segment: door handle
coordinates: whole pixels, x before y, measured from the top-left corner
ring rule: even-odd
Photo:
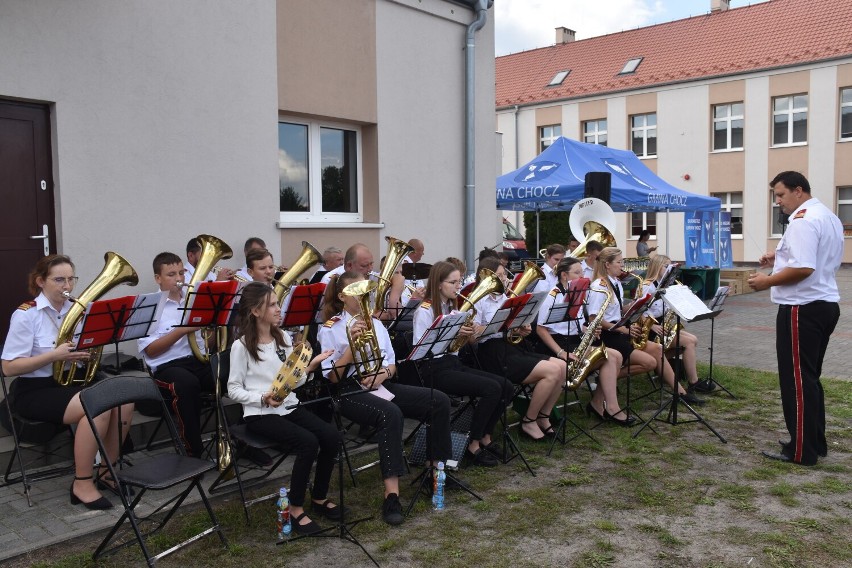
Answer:
[[[37,235],[31,236],[28,238],[35,240],[48,238],[48,235],[46,234],[42,234],[44,235]]]
[[[42,235],[34,235],[29,237],[30,239],[35,240],[41,239],[43,242],[43,248],[44,256],[48,256],[50,254],[49,245],[49,229],[47,224],[43,224],[42,231]]]

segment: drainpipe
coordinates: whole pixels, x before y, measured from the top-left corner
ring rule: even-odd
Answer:
[[[519,148],[518,121],[519,105],[515,105],[514,108],[513,118],[514,124],[514,139],[515,153],[514,157],[515,161],[514,166],[515,170],[519,168]],[[515,226],[516,228],[520,226],[520,211],[515,211]],[[526,227],[524,227],[524,231],[526,234]]]
[[[484,26],[487,18],[487,10],[493,5],[493,0],[468,0],[467,3],[475,10],[476,18],[467,28],[465,51],[465,167],[465,196],[464,200],[465,216],[465,231],[464,240],[465,262],[469,268],[474,267],[476,258],[475,249],[475,110],[474,100],[475,90],[474,80],[475,76],[475,45],[474,34]]]

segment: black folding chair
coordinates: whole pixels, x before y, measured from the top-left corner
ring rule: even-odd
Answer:
[[[224,412],[220,418],[226,439],[225,443],[230,444],[231,452],[231,465],[219,474],[208,489],[211,494],[230,489],[234,485],[228,482],[234,478],[242,501],[247,524],[250,520],[248,507],[253,504],[277,497],[278,492],[251,499],[246,498],[245,490],[268,478],[289,455],[282,451],[275,441],[249,431],[245,423],[230,425]],[[230,363],[230,349],[220,353],[211,354],[210,359],[214,380],[222,380],[222,393],[226,392],[226,386]],[[253,451],[266,451],[267,449],[274,452],[271,463],[267,466],[240,464],[240,461]],[[243,476],[248,472],[256,472],[248,477]]]
[[[131,545],[133,541],[128,539],[110,549],[106,549],[126,520],[130,523],[132,530],[149,566],[153,566],[161,558],[211,533],[217,533],[224,547],[227,547],[227,541],[201,484],[204,473],[214,468],[216,464],[198,458],[187,456],[172,419],[154,382],[145,377],[131,376],[120,376],[103,380],[82,391],[80,397],[84,411],[94,434],[102,456],[107,456],[106,447],[94,424],[94,418],[106,411],[124,404],[142,401],[158,401],[163,407],[163,416],[174,445],[175,453],[168,453],[146,458],[140,455],[133,467],[122,469],[113,466],[109,460],[103,460],[118,488],[117,494],[124,508],[124,512],[94,552],[93,559]],[[151,556],[146,543],[147,537],[161,531],[193,489],[197,490],[213,525],[156,555]],[[187,485],[182,491],[158,507],[148,516],[138,518],[135,509],[149,490],[158,491],[182,485]],[[136,496],[130,501],[128,488],[136,488]],[[162,519],[153,518],[161,511],[170,506]],[[151,528],[143,533],[140,523],[151,524]]]
[[[0,385],[2,385],[3,399],[0,406],[4,406],[5,410],[0,409],[0,425],[13,435],[14,449],[9,458],[1,487],[22,482],[28,505],[32,507],[31,492],[31,483],[65,475],[73,471],[73,458],[67,455],[61,455],[59,451],[67,447],[66,442],[52,447],[49,443],[59,435],[67,433],[73,436],[70,426],[32,420],[20,416],[14,407],[10,393],[13,389],[7,385],[7,380],[0,365]],[[42,461],[46,461],[51,457],[59,459],[60,463],[51,467],[40,468],[36,471],[28,470],[32,465]],[[33,459],[27,460],[24,455],[25,450],[37,454]],[[13,476],[13,471],[16,460],[18,464],[19,476]]]

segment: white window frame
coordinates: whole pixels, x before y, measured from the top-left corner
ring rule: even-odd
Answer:
[[[843,94],[847,92],[852,96],[852,87],[845,87],[840,89],[839,98],[840,103],[838,120],[840,137],[839,140],[844,141],[852,141],[852,131],[850,131],[849,136],[843,137],[842,124],[843,109],[849,109],[849,112],[852,112],[852,98],[848,102],[843,102]]]
[[[771,135],[772,147],[779,147],[802,146],[807,145],[809,123],[809,97],[808,93],[796,93],[794,94],[784,95],[772,98],[771,106],[772,110],[772,131]],[[794,128],[793,124],[794,114],[804,112],[806,116],[805,140],[796,142],[793,141]],[[787,116],[787,142],[775,144],[775,116]],[[783,98],[788,98],[790,102],[787,109],[776,110],[776,101]],[[806,97],[806,106],[802,107],[795,107],[795,97]]]
[[[542,152],[555,142],[562,134],[561,132],[562,124],[555,124],[551,125],[539,126],[539,137],[540,139],[539,152]],[[547,130],[550,134],[545,134]],[[554,134],[558,130],[558,133]]]
[[[782,233],[778,232],[779,233],[773,232],[774,226],[778,217],[780,210],[781,212],[780,206],[776,204],[776,200],[773,192],[770,192],[770,201],[771,205],[770,210],[770,218],[769,222],[770,234],[770,238],[782,238]]]
[[[711,135],[712,139],[711,146],[715,145],[715,135],[717,123],[726,123],[725,127],[726,135],[726,146],[723,148],[717,148],[713,147],[712,152],[724,152],[739,151],[743,150],[743,146],[734,147],[732,141],[732,122],[736,120],[743,120],[743,145],[744,143],[744,106],[742,101],[736,101],[734,102],[721,104],[712,106],[712,123]],[[728,117],[716,118],[716,109],[721,107],[728,107]],[[737,104],[743,105],[743,114],[733,115],[733,106]]]
[[[301,118],[286,116],[278,116],[278,123],[286,123],[307,126],[308,130],[308,182],[310,202],[310,211],[306,212],[296,211],[280,211],[279,223],[283,224],[302,223],[314,224],[339,223],[362,223],[364,205],[363,180],[362,135],[361,128],[357,125],[327,121],[314,121]],[[354,132],[356,136],[356,154],[357,212],[348,213],[344,212],[322,212],[322,179],[321,128],[337,129]]]
[[[606,117],[605,118],[583,121],[582,125],[584,142],[596,144],[601,144],[600,139],[603,136],[607,136],[607,141],[603,144],[608,146],[608,126]],[[594,130],[588,132],[587,127],[594,125]],[[600,128],[602,123],[604,127],[603,129]]]
[[[721,201],[721,210],[728,212],[733,214],[733,209],[739,209],[739,216],[742,220],[743,228],[745,224],[744,207],[743,200],[744,192],[729,192],[713,193],[712,196],[719,198]],[[739,240],[743,239],[743,233],[735,233],[731,232],[731,240]],[[735,193],[740,195],[740,203],[733,203],[732,197]]]
[[[640,159],[645,158],[655,158],[659,155],[657,153],[651,154],[648,153],[648,134],[650,130],[654,130],[658,141],[659,141],[659,134],[657,130],[658,126],[658,121],[656,120],[657,112],[650,113],[641,113],[629,116],[630,124],[630,149],[632,150],[634,134],[637,133],[642,133],[643,149],[642,154],[636,154]],[[646,117],[644,126],[634,126],[633,123],[634,119],[641,116]],[[655,116],[655,123],[652,127],[647,124],[649,116]]]
[[[656,216],[656,212],[646,212],[632,211],[627,213],[628,217],[628,229],[630,233],[627,240],[638,240],[639,236],[639,233],[633,233],[633,220],[632,215],[641,215],[642,225],[640,232],[643,230],[647,230],[649,226],[648,220],[648,214],[655,214],[655,222],[650,226],[654,226],[655,230],[654,233],[649,236],[649,241],[657,241],[657,228],[658,226]]]
[[[842,190],[852,190],[852,186],[838,186],[836,195],[837,195],[836,202],[837,200],[836,214],[840,217],[840,205],[852,205],[852,199],[841,199],[840,194]],[[852,238],[852,234],[851,234],[847,235],[846,230],[847,223],[844,223],[841,217],[841,223],[843,224],[844,232],[844,238]],[[850,227],[850,232],[852,233],[852,222],[848,223]]]

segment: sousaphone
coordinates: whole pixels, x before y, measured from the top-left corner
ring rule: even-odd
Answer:
[[[571,232],[576,238],[580,235],[584,235],[581,243],[570,253],[572,257],[583,259],[586,255],[586,247],[590,241],[596,241],[605,247],[613,247],[617,246],[614,234],[617,225],[615,213],[607,203],[597,198],[585,198],[575,204],[570,212],[569,225]]]

